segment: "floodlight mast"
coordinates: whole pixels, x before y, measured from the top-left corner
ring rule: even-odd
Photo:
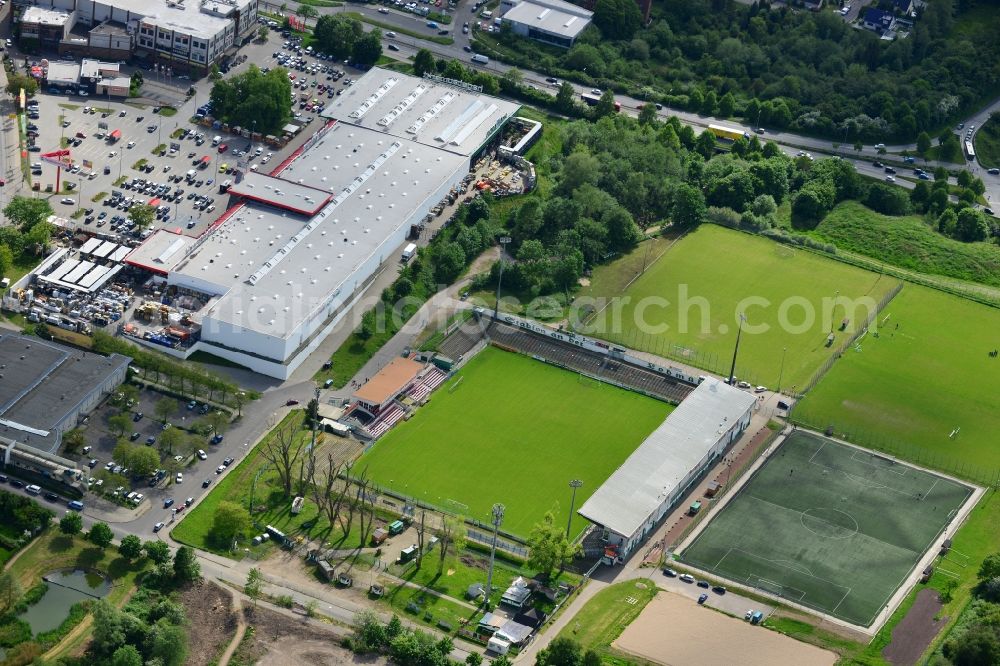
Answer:
[[[571,507],[570,510],[567,525],[566,537],[569,538],[571,529],[572,520],[575,507],[575,497],[577,489],[581,487],[583,484],[582,480],[574,479],[569,482],[569,485],[572,489]]]
[[[493,536],[492,540],[485,601],[488,607],[490,595],[492,591],[492,581],[495,557],[495,553],[498,535],[498,530],[503,521],[505,510],[505,506],[500,503],[495,503],[492,508],[492,514]]]
[[[499,312],[499,302],[501,294],[503,272],[504,268],[504,256],[506,251],[506,247],[512,240],[512,238],[508,236],[503,236],[499,238],[499,242],[501,245],[500,265],[494,313],[494,319],[498,318]],[[495,510],[496,505],[494,507]]]

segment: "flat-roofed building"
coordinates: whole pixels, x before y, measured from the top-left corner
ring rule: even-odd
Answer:
[[[76,17],[74,12],[61,9],[51,9],[37,6],[33,6],[25,9],[21,16],[20,27],[20,39],[27,42],[36,41],[41,46],[51,48],[57,48],[59,43],[68,36],[75,23]]]
[[[179,73],[191,69],[206,71],[210,65],[232,55],[236,47],[252,39],[257,27],[258,0],[39,0],[32,9],[60,11],[72,18],[62,36],[61,52],[68,51],[100,57],[113,57],[127,47],[130,53],[150,58]],[[69,31],[75,24],[78,29],[87,31],[84,35],[70,36]]]
[[[306,142],[295,157],[268,174],[249,172],[228,189],[236,202],[199,239],[160,230],[127,257],[126,263],[166,276],[169,286],[213,297],[200,313],[201,338],[188,352],[201,349],[274,377],[287,378],[361,297],[384,263],[397,263],[410,228],[421,221],[468,174],[472,160],[494,140],[503,124],[518,110],[518,104],[487,96],[471,89],[373,68],[356,82],[324,114],[331,121]]]
[[[539,41],[567,48],[571,47],[579,35],[590,23],[594,13],[564,0],[502,0],[501,6],[502,22],[516,34]]]
[[[351,399],[373,415],[377,415],[382,409],[416,381],[426,365],[410,358],[396,357],[354,392]]]

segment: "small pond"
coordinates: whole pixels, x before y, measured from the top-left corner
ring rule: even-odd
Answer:
[[[84,570],[66,570],[52,572],[42,577],[48,585],[48,590],[38,603],[31,606],[19,617],[30,625],[32,633],[36,635],[57,628],[64,621],[73,605],[84,600],[105,597],[111,590],[112,586],[110,581],[98,573]]]

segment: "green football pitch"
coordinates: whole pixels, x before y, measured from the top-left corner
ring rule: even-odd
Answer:
[[[996,408],[996,397],[1000,392],[1000,358],[990,357],[990,352],[1000,348],[1000,310],[908,283],[881,313],[878,337],[870,333],[841,357],[818,385],[797,405],[792,418],[822,431],[830,426],[850,439],[932,468],[945,470],[984,483],[993,483],[1000,472],[1000,447],[996,447],[996,434],[1000,429],[1000,412]]]
[[[869,312],[859,298],[874,307],[896,285],[897,281],[776,242],[711,225],[703,225],[675,244],[623,293],[615,291],[621,283],[617,265],[632,267],[627,259],[596,270],[588,296],[609,298],[623,296],[595,317],[587,333],[630,347],[672,357],[727,376],[736,339],[739,312],[746,315],[736,372],[741,379],[775,388],[780,380],[785,390],[801,389]],[[844,299],[856,302],[860,307],[833,306]],[[832,331],[835,340],[829,348],[826,340]],[[846,318],[849,322],[845,330],[840,327]]]
[[[376,484],[487,523],[493,503],[505,504],[504,530],[526,536],[547,510],[554,510],[557,525],[565,525],[569,515],[570,480],[581,479],[584,483],[575,496],[577,509],[664,419],[673,407],[637,393],[600,383],[530,358],[490,347],[482,351],[449,381],[432,394],[430,402],[379,440],[354,466],[355,473],[365,467]],[[574,534],[584,527],[583,518],[574,517]]]
[[[946,478],[799,429],[791,434],[682,554],[680,560],[733,581],[777,595],[858,625],[868,627],[972,492],[971,488]]]

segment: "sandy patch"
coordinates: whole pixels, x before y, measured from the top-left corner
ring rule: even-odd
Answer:
[[[744,666],[773,666],[777,664],[794,664],[798,666],[832,666],[838,657],[835,653],[800,642],[778,633],[697,605],[689,599],[667,592],[660,592],[614,643],[613,647],[654,662],[674,666],[730,666],[735,663]]]
[[[347,649],[328,641],[310,640],[303,640],[293,637],[280,639],[272,644],[269,651],[257,662],[258,666],[300,666],[304,665],[327,666],[336,666],[350,664],[360,664],[383,665],[388,663],[386,659],[373,655],[356,655]]]

